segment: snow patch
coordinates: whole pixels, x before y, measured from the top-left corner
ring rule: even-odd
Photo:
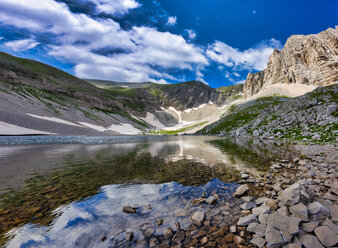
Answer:
[[[82,126],[68,121],[58,118],[55,117],[41,116],[28,113],[25,113],[28,115],[32,117],[41,119],[45,120],[59,123],[69,125],[80,127],[84,127]]]
[[[112,124],[107,128],[105,128],[105,127],[93,124],[84,122],[79,122],[80,124],[89,128],[94,129],[100,132],[109,131],[113,131],[122,134],[137,134],[141,131],[130,124],[126,123],[118,124]]]
[[[38,130],[31,129],[22,127],[16,125],[10,124],[3,122],[0,121],[0,135],[28,135],[37,134],[35,135],[42,134],[56,134],[54,133],[46,132]]]

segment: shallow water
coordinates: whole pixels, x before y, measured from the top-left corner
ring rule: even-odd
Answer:
[[[129,137],[39,136],[41,137],[0,137],[0,188],[1,192],[0,213],[0,225],[1,243],[6,242],[7,247],[106,247],[110,245],[122,246],[126,231],[134,231],[136,240],[142,238],[142,228],[155,228],[155,234],[161,234],[166,227],[174,227],[178,220],[184,229],[190,224],[189,216],[197,207],[190,202],[205,192],[209,195],[217,193],[220,197],[218,204],[235,201],[231,196],[238,185],[239,171],[247,170],[254,174],[266,170],[274,159],[281,154],[280,147],[273,144],[260,143],[253,141],[226,138],[193,136]],[[133,215],[122,213],[122,207],[126,205],[136,206],[138,213]],[[155,221],[157,217],[164,219],[164,225],[156,229]],[[186,216],[177,216],[178,209],[185,209]],[[202,208],[207,211],[218,211],[205,204]],[[223,217],[223,222],[231,221]],[[148,203],[152,209],[147,209]]]

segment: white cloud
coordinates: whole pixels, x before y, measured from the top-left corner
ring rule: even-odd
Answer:
[[[234,83],[235,85],[244,84],[246,80],[242,80],[238,81]]]
[[[25,28],[33,32],[54,33],[57,45],[48,45],[48,54],[56,57],[65,59],[75,64],[74,72],[78,77],[106,79],[125,81],[155,81],[160,78],[170,80],[176,79],[164,71],[168,69],[193,70],[198,64],[207,65],[208,61],[201,48],[187,42],[181,35],[177,35],[166,32],[161,32],[153,28],[145,27],[134,27],[127,31],[122,29],[118,23],[111,19],[95,19],[83,14],[72,13],[66,4],[50,0],[33,0],[29,1],[21,0],[11,3],[5,0],[0,0],[0,22],[21,28]],[[107,48],[114,50],[118,49],[124,51],[123,53],[99,54],[94,51]]]
[[[130,9],[134,9],[139,7],[142,5],[137,2],[138,1],[132,0],[89,0],[92,2],[97,5],[96,6],[96,10],[100,13],[104,13],[116,15],[114,14],[126,14]]]
[[[237,67],[242,70],[262,70],[266,67],[269,57],[272,53],[275,48],[281,48],[281,43],[274,39],[272,39],[266,42],[263,42],[256,46],[256,47],[241,51],[226,44],[220,41],[216,41],[207,47],[206,55],[212,60],[228,67]]]
[[[26,51],[31,49],[35,47],[40,43],[33,39],[34,38],[28,38],[30,39],[14,40],[16,41],[5,42],[4,45],[9,48],[16,52],[19,51]]]
[[[187,32],[189,39],[195,39],[197,35],[195,31],[191,29],[186,29],[185,31]]]
[[[177,22],[177,17],[175,16],[169,16],[168,18],[167,25],[172,26],[174,26]]]

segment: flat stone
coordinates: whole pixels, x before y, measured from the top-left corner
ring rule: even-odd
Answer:
[[[247,184],[244,184],[242,185],[236,189],[236,190],[234,194],[234,196],[241,196],[249,190],[247,189],[249,189]]]
[[[302,236],[301,235],[300,240],[301,242],[305,248],[324,248],[324,247],[314,235],[311,235],[307,234]]]
[[[123,212],[130,214],[135,214],[137,212],[136,209],[136,208],[129,206],[124,206],[122,210],[123,210]]]
[[[207,204],[211,205],[216,203],[217,201],[217,199],[215,197],[211,196],[209,196],[206,200]]]
[[[198,211],[194,213],[191,217],[192,222],[196,224],[197,225],[201,225],[205,217],[205,213],[201,211]]]
[[[282,237],[281,232],[278,230],[269,225],[268,225],[266,229],[265,236],[265,238],[267,242],[267,247],[270,248],[274,248],[279,247],[285,244],[286,243]]]
[[[179,209],[175,210],[175,216],[178,217],[182,217],[190,215],[189,214],[189,212],[187,210],[183,209]]]
[[[238,220],[237,225],[240,226],[246,226],[250,224],[251,223],[257,222],[257,219],[258,215],[256,214],[250,214],[250,215],[242,217]]]
[[[241,209],[245,210],[249,210],[257,206],[256,205],[256,204],[252,202],[246,202],[241,205],[240,206]]]
[[[297,203],[299,204],[294,205],[289,208],[290,213],[292,213],[292,216],[295,217],[299,218],[303,221],[308,221],[308,211],[306,206],[302,203]]]
[[[247,228],[246,231],[254,233],[258,236],[260,237],[264,237],[265,235],[266,227],[267,226],[262,224],[256,223],[250,223]]]
[[[309,232],[309,233],[313,231],[317,226],[318,228],[319,222],[309,222],[307,223],[303,223],[302,226],[302,230],[306,231],[304,232]]]
[[[255,200],[257,201],[255,201],[257,205],[261,205],[266,203],[266,202],[270,200],[269,198],[265,197],[261,197],[257,199]]]
[[[314,231],[317,237],[324,246],[330,247],[336,245],[338,242],[338,237],[337,233],[336,233],[328,227],[326,226],[320,226],[316,228],[315,227]]]
[[[250,242],[251,243],[255,245],[260,248],[264,246],[266,242],[266,240],[260,237],[255,236]]]
[[[270,213],[270,207],[268,206],[263,205],[263,206],[253,208],[252,211],[253,214],[257,214],[259,215],[266,214]]]

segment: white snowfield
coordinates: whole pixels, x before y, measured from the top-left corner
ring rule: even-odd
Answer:
[[[26,114],[29,115],[29,116],[45,120],[50,121],[56,122],[58,123],[70,125],[80,127],[84,127],[80,125],[72,122],[68,121],[58,118],[55,117],[41,116],[28,113]]]
[[[22,127],[15,125],[10,124],[3,122],[0,121],[0,135],[33,135],[31,134],[39,135],[51,135],[56,133],[54,133],[46,132]]]

